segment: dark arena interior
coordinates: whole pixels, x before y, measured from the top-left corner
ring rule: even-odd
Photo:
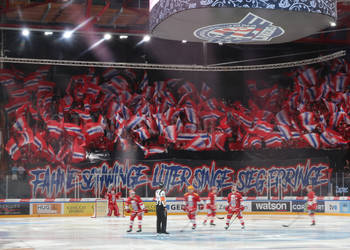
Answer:
[[[0,250],[28,249],[153,249],[157,248],[208,249],[350,249],[348,220],[350,216],[350,0],[344,0],[181,0],[0,0]],[[159,202],[156,191],[162,186],[168,235],[156,228]]]

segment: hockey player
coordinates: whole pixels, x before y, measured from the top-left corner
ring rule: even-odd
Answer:
[[[211,192],[209,192],[207,200],[206,208],[207,210],[207,215],[203,223],[205,226],[209,217],[210,219],[210,224],[211,226],[215,226],[214,220],[216,215],[216,199],[217,189],[214,185],[211,189]]]
[[[308,185],[307,188],[308,193],[307,196],[308,197],[307,204],[307,208],[309,215],[310,216],[312,221],[311,226],[312,226],[316,225],[315,221],[315,217],[314,215],[317,208],[317,199],[315,194],[313,190],[311,185]]]
[[[114,216],[120,216],[119,210],[117,202],[117,200],[121,198],[121,192],[116,193],[116,189],[112,186],[110,186],[108,191],[106,195],[108,200],[108,216],[111,216],[114,211]]]
[[[235,184],[232,185],[231,194],[230,192],[227,198],[228,204],[227,208],[226,206],[226,211],[228,212],[226,220],[226,224],[224,228],[227,230],[229,227],[231,219],[234,214],[237,214],[238,219],[239,219],[241,224],[241,228],[244,229],[245,227],[243,219],[241,212],[244,210],[244,206],[242,204],[243,199],[241,194],[237,190],[237,188]]]
[[[200,202],[200,198],[198,194],[194,192],[194,187],[191,185],[187,187],[188,191],[184,196],[185,203],[185,207],[184,209],[187,213],[187,215],[189,219],[192,224],[192,229],[195,230],[196,228],[196,219],[197,207],[197,203]]]
[[[127,232],[131,232],[133,227],[133,223],[136,216],[138,217],[138,223],[139,221],[137,233],[138,232],[142,232],[142,219],[144,211],[146,213],[148,212],[143,203],[141,199],[138,195],[135,195],[135,191],[134,190],[130,190],[129,192],[129,196],[126,201],[125,204],[125,209],[127,213],[131,213],[130,218],[130,223],[129,228],[127,231]],[[131,212],[130,209],[130,204],[131,206]]]

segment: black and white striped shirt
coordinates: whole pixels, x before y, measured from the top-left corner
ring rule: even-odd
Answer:
[[[166,204],[166,200],[165,191],[161,189],[157,189],[155,193],[156,197],[156,204],[159,205],[163,205],[165,208]]]

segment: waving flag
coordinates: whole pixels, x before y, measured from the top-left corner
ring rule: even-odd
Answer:
[[[262,142],[260,138],[256,137],[249,137],[248,142],[248,147],[251,148],[260,149],[262,146]]]
[[[132,116],[130,120],[127,122],[126,127],[128,129],[132,129],[141,123],[144,119],[144,117],[142,116],[135,115],[133,116]]]
[[[304,112],[299,114],[299,118],[303,127],[310,132],[311,132],[315,129],[317,125],[314,120],[314,114],[310,112]]]
[[[320,138],[318,134],[314,133],[309,133],[307,134],[303,134],[302,137],[314,148],[319,149],[320,145]]]
[[[159,154],[167,152],[167,149],[165,147],[157,146],[151,146],[147,148],[145,148],[144,154],[146,158],[150,156],[155,154]]]
[[[271,148],[280,147],[282,146],[282,142],[283,142],[281,137],[277,134],[271,134],[271,135],[264,138],[265,143],[266,147]]]
[[[254,80],[247,80],[246,83],[250,92],[255,92],[257,89],[257,82]]]
[[[332,84],[335,90],[335,91],[339,92],[343,92],[345,89],[349,84],[350,79],[348,75],[348,74],[339,73],[335,75],[332,80]]]
[[[118,76],[114,76],[110,81],[110,85],[114,91],[112,92],[118,93],[120,89],[121,90],[125,90],[128,89],[128,83],[125,78],[119,75]]]
[[[74,137],[81,136],[82,136],[82,130],[80,126],[73,123],[65,123],[64,122],[63,127],[67,134]]]
[[[280,124],[276,126],[278,127],[278,128],[282,137],[283,138],[287,141],[288,140],[290,140],[292,136],[291,133],[289,126],[287,126],[283,124]]]
[[[225,148],[225,146],[227,135],[228,134],[224,133],[216,132],[215,135],[215,143],[216,147],[222,151],[226,151]]]
[[[261,137],[265,137],[265,136],[270,134],[273,130],[273,126],[270,124],[266,122],[262,121],[257,121],[256,125],[255,126],[252,130],[251,132],[252,132],[260,136]]]
[[[139,128],[132,131],[139,137],[139,139],[142,141],[144,141],[150,138],[151,136],[149,132],[145,126],[143,126]]]
[[[20,89],[13,91],[9,91],[9,98],[11,99],[22,98],[26,99],[29,98],[29,92],[24,89]]]
[[[146,87],[149,83],[149,81],[147,71],[144,71],[143,77],[141,81],[138,86],[138,88],[142,93]]]
[[[189,82],[190,81],[185,81],[184,83],[178,90],[179,93],[196,93],[196,89],[193,83]]]
[[[185,151],[186,150],[193,151],[197,151],[206,150],[207,148],[207,146],[206,139],[205,139],[200,136],[196,136],[196,137],[184,146]]]
[[[185,113],[187,118],[189,122],[194,124],[198,124],[199,121],[196,113],[194,109],[193,108],[185,107]]]
[[[167,140],[172,143],[176,143],[177,137],[176,125],[171,125],[166,127],[165,127],[164,131],[164,135]]]
[[[334,146],[347,144],[347,141],[343,139],[343,137],[339,134],[333,130],[329,129],[325,129],[325,130],[320,136],[320,140],[324,146],[328,147],[330,146]]]
[[[23,132],[29,128],[27,123],[24,117],[22,116],[20,117],[18,117],[12,128],[15,130],[13,131],[19,132]]]
[[[49,136],[53,138],[58,139],[61,135],[63,131],[63,124],[54,120],[48,120],[47,123],[47,129],[49,133]]]
[[[89,141],[93,140],[98,139],[104,136],[104,131],[101,125],[97,123],[87,123],[85,126],[85,136],[87,141]]]
[[[5,148],[8,153],[14,161],[16,161],[21,158],[21,153],[19,149],[19,147],[16,142],[12,137],[7,143]]]
[[[40,79],[39,80],[38,76],[34,75],[33,76],[29,76],[27,77],[23,80],[24,88],[29,91],[36,91],[38,87]]]
[[[323,101],[327,108],[330,113],[334,113],[338,111],[337,104],[332,102],[328,102],[326,99],[322,98]]]
[[[316,85],[317,83],[317,78],[318,80],[317,73],[314,69],[310,67],[311,68],[309,68],[305,70],[301,73],[301,78],[304,80],[302,81],[311,85]]]
[[[200,93],[200,97],[204,100],[208,99],[210,96],[210,95],[212,92],[211,88],[204,82],[203,81]]]
[[[118,75],[120,73],[119,70],[111,68],[107,69],[102,73],[103,78],[105,79],[109,79],[113,77]]]

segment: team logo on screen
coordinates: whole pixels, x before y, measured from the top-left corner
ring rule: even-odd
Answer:
[[[202,40],[205,40],[212,43],[233,43],[256,42],[264,42],[269,41],[274,38],[278,37],[284,34],[286,32],[280,27],[276,26],[271,22],[249,12],[240,22],[236,23],[231,23],[219,24],[203,27],[198,29],[194,31],[194,36]]]

